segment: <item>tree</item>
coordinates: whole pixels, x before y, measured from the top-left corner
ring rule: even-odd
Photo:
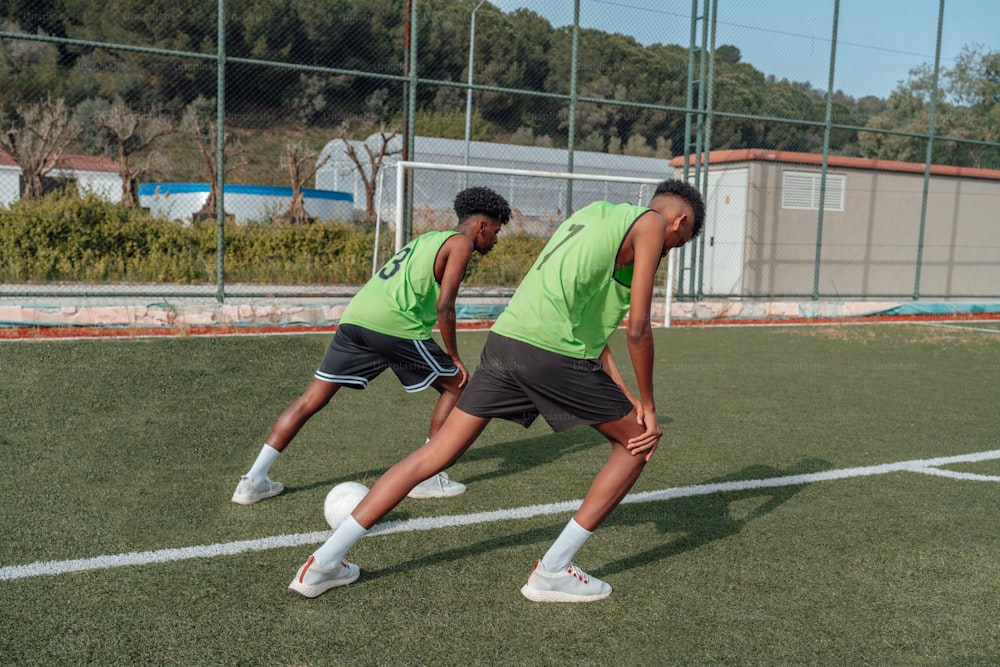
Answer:
[[[215,110],[215,100],[199,97],[185,109],[181,126],[196,140],[202,160],[203,172],[209,181],[209,195],[205,203],[196,215],[200,217],[211,217],[217,215],[218,207],[217,131],[217,125],[213,117]],[[223,162],[225,166],[226,174],[230,174],[246,164],[242,157],[246,151],[235,136],[227,132],[223,137]]]
[[[943,136],[969,138],[996,143],[1000,140],[1000,52],[986,52],[976,45],[964,47],[953,69],[942,69],[938,78],[939,88],[935,113],[935,139],[932,160],[937,163],[976,167],[995,163],[1000,157],[1000,149],[978,144],[939,140]],[[930,127],[930,104],[934,91],[933,69],[928,63],[911,69],[909,79],[899,85],[882,109],[868,121],[867,128],[909,132],[916,135],[926,135]],[[923,162],[926,157],[926,136],[903,136],[861,132],[859,140],[865,157]]]
[[[906,89],[901,87],[892,93],[883,111],[869,120],[866,127],[873,129],[880,129],[907,132],[917,135],[927,133],[929,126],[929,108],[920,92],[914,89]],[[864,157],[905,161],[924,161],[926,154],[927,139],[919,136],[865,132],[860,132],[859,142]]]
[[[654,154],[654,157],[662,159],[669,159],[673,157],[670,147],[670,141],[665,137],[658,137],[656,141],[656,146]]]
[[[373,134],[361,144],[365,151],[367,164],[363,164],[354,143],[347,139],[347,126],[342,124],[336,136],[343,142],[346,154],[351,160],[363,183],[365,190],[365,220],[376,220],[375,201],[377,178],[385,157],[403,152],[401,148],[390,148],[390,143],[398,134],[394,131],[380,130],[377,134]]]
[[[304,208],[303,186],[330,158],[329,154],[317,162],[318,152],[307,152],[303,144],[299,142],[287,142],[285,155],[281,162],[281,166],[287,168],[292,188],[292,197],[287,209],[280,217],[293,223],[304,223],[312,220]]]
[[[22,108],[14,108],[19,120],[8,119],[0,110],[0,127],[2,131],[0,138],[0,148],[9,154],[21,168],[25,183],[22,195],[25,199],[37,199],[43,195],[43,178],[57,167],[66,150],[82,132],[80,124],[72,115],[61,98],[53,102],[50,97],[45,100]]]
[[[174,2],[170,0],[117,0],[113,2],[94,2],[64,3],[65,26],[67,37],[110,44],[134,44],[154,48],[206,53],[215,52],[216,2]],[[81,53],[92,53],[98,68],[95,73],[101,84],[101,90],[121,95],[128,103],[138,108],[145,108],[157,103],[178,104],[178,108],[197,98],[201,92],[215,90],[217,75],[214,62],[177,60],[147,53],[83,47]],[[238,10],[229,7],[231,14],[239,14]]]
[[[644,157],[651,157],[655,154],[655,150],[648,143],[645,137],[639,134],[634,134],[629,136],[622,150],[623,154]]]
[[[956,104],[964,106],[990,108],[1000,103],[1000,51],[984,51],[981,45],[974,44],[964,46],[956,61],[955,67],[946,73],[946,91]]]
[[[106,112],[97,115],[96,122],[107,134],[109,148],[113,151],[122,185],[122,205],[132,208],[139,207],[138,188],[139,179],[149,172],[153,152],[148,153],[145,166],[135,167],[130,164],[130,158],[135,154],[147,149],[159,138],[176,131],[174,124],[165,116],[158,113],[139,114],[131,110],[121,97],[117,97]]]
[[[966,45],[957,59],[955,67],[948,72],[945,78],[945,91],[957,107],[953,127],[953,134],[971,137],[1000,144],[1000,51],[984,51],[980,45]],[[969,164],[977,167],[987,164],[996,164],[1000,159],[1000,149],[966,143],[965,148],[969,156]]]
[[[733,64],[739,63],[741,58],[741,52],[736,46],[730,45],[720,45],[715,52],[715,58],[717,60]]]
[[[588,102],[580,102],[576,108],[575,129],[579,136],[586,137],[596,133],[603,137],[607,138],[611,136],[613,130],[617,133],[619,129],[619,118],[628,113],[629,109],[613,104],[599,104]],[[619,101],[625,99],[625,86],[621,83],[613,83],[608,77],[602,76],[580,86],[580,95],[584,97]],[[558,125],[559,130],[568,130],[569,122],[568,114],[564,113]]]
[[[55,45],[37,41],[0,38],[0,106],[7,105],[13,106],[41,100],[62,89],[59,49]],[[15,33],[22,32],[21,25],[0,16],[0,31]]]

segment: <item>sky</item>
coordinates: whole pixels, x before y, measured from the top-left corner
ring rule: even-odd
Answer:
[[[834,89],[858,99],[869,95],[884,98],[909,78],[910,69],[924,64],[933,65],[936,45],[940,0],[840,0]],[[718,0],[716,46],[731,44],[740,49],[742,60],[767,75],[799,82],[808,82],[821,91],[828,89],[834,0]],[[580,26],[632,36],[644,45],[655,43],[689,45],[691,0],[580,0]],[[965,45],[979,44],[987,51],[1000,51],[1000,0],[944,0],[944,27],[942,33],[941,68],[950,69]],[[489,0],[504,13],[526,6],[550,21],[554,27],[572,26],[574,0]],[[705,1],[698,0],[699,10]]]

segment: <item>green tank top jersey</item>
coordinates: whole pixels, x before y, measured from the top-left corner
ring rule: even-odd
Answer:
[[[614,271],[615,259],[628,232],[637,219],[650,209],[636,205],[595,202],[575,213],[558,227],[516,290],[507,307],[499,316],[492,331],[555,353],[582,359],[597,358],[628,311],[633,265]]]
[[[355,325],[384,334],[410,340],[425,340],[429,338],[437,318],[436,308],[441,286],[434,277],[434,264],[440,248],[451,237],[461,232],[452,231],[433,231],[422,234],[400,249],[355,295],[344,310],[340,322]]]

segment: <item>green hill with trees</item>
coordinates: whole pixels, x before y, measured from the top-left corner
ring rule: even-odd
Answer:
[[[288,184],[279,162],[287,139],[318,149],[338,131],[361,138],[378,127],[401,128],[405,83],[384,78],[405,73],[403,0],[231,0],[226,3],[226,120],[234,152],[242,155],[242,166],[229,172],[232,182]],[[100,129],[116,99],[141,121],[156,117],[182,129],[191,106],[216,97],[216,5],[192,0],[125,0],[109,3],[92,0],[3,0],[0,4],[0,30],[84,41],[86,45],[0,38],[0,104],[5,130],[16,125],[27,104],[59,99],[74,112],[81,128],[73,148],[81,152],[111,155],[123,141]],[[577,149],[637,155],[673,156],[684,151],[684,114],[616,104],[621,101],[684,108],[687,94],[688,49],[678,45],[642,45],[631,37],[589,29],[579,30],[578,96],[574,144]],[[826,94],[805,83],[773,79],[741,59],[739,48],[722,44],[714,53],[712,149],[756,148],[818,152],[821,148]],[[555,26],[528,8],[505,13],[493,8],[477,28],[475,84],[563,96],[569,94],[571,29]],[[1000,166],[1000,128],[1000,54],[971,44],[939,80],[942,92],[935,123],[937,134],[981,143],[937,141],[933,160],[947,165]],[[469,4],[453,0],[421,0],[418,18],[418,75],[416,133],[460,139],[464,133]],[[929,64],[917,69],[886,99],[834,94],[831,153],[886,159],[923,161],[927,144],[921,137],[863,132],[867,128],[918,134],[927,132],[932,78]],[[477,90],[472,139],[559,147],[567,145],[568,113],[565,99]],[[176,131],[159,137],[149,172],[164,180],[204,180],[203,159],[191,132]],[[287,64],[355,71],[353,75],[297,70]],[[202,53],[206,58],[168,56],[150,49]],[[131,45],[139,49],[104,48],[94,43]]]

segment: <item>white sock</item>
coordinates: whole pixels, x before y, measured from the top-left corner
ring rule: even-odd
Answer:
[[[559,572],[567,568],[576,552],[580,549],[592,533],[581,527],[573,518],[568,523],[560,535],[541,559],[543,567],[549,573]]]
[[[368,530],[363,527],[350,515],[320,548],[315,551],[313,555],[315,559],[323,569],[332,569],[334,565],[343,560],[346,553],[355,543],[367,534]]]
[[[247,474],[247,476],[253,480],[261,480],[267,477],[270,468],[280,453],[280,452],[266,443],[262,448],[255,462]]]

